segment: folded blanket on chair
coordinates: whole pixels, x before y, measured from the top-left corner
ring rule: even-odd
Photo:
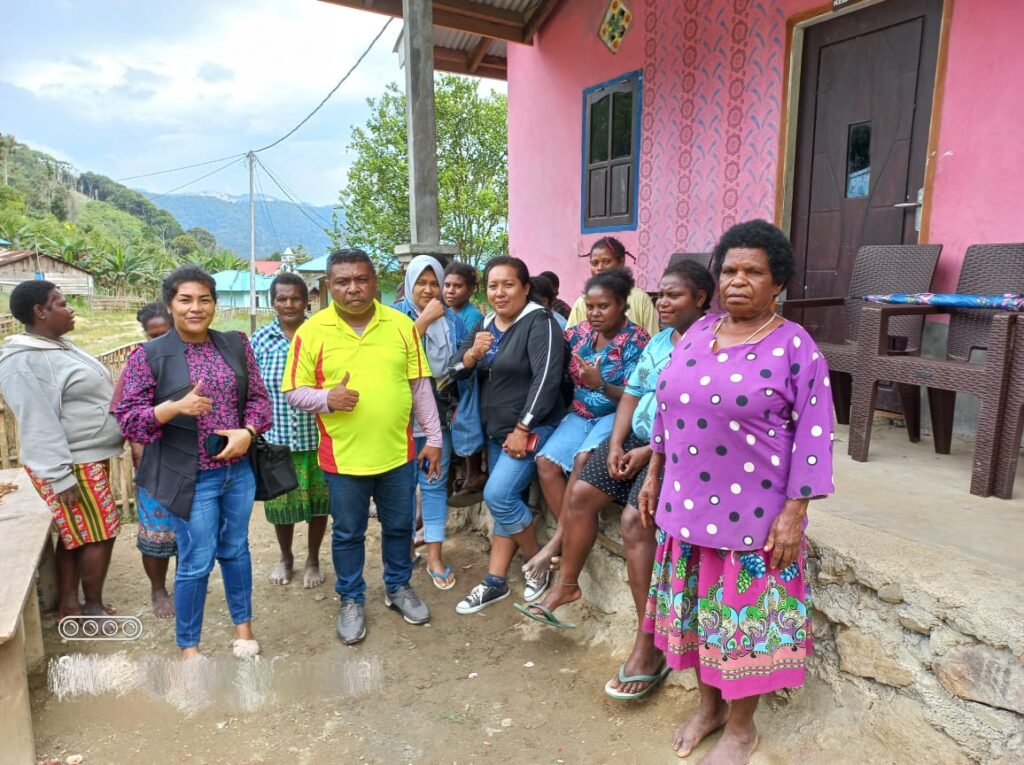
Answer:
[[[1024,294],[1016,293],[1008,293],[1001,295],[984,295],[945,293],[896,293],[894,294],[884,294],[866,295],[863,299],[870,302],[902,304],[921,304],[944,307],[993,309],[1017,312],[1024,312]]]

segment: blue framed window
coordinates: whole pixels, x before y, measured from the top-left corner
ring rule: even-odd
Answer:
[[[581,198],[582,202],[581,229],[585,233],[633,229],[637,227],[638,175],[639,162],[642,88],[642,70],[637,70],[583,90],[583,138]]]

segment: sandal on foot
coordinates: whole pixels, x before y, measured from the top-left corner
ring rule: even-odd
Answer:
[[[526,604],[514,603],[513,607],[531,619],[547,626],[553,627],[564,630],[571,630],[575,629],[575,625],[570,623],[561,621],[556,617],[551,609],[539,604]],[[541,613],[536,613],[533,609],[538,609]]]
[[[620,686],[633,682],[644,682],[648,683],[647,687],[638,692],[630,694],[624,693],[612,686],[613,680],[609,680],[604,687],[605,693],[610,697],[617,700],[633,700],[642,699],[662,683],[671,672],[671,668],[664,663],[659,671],[650,675],[637,675],[629,676],[625,675],[625,664],[620,665],[617,678]]]
[[[260,652],[260,648],[258,643],[255,639],[251,640],[245,639],[234,639],[232,642],[232,653],[237,658],[251,658],[257,656]]]
[[[450,565],[446,565],[444,571],[439,573],[430,570],[428,566],[426,570],[430,576],[434,586],[443,591],[450,590],[456,584],[456,579],[452,577],[451,581],[446,584],[445,583],[452,574],[452,569]]]

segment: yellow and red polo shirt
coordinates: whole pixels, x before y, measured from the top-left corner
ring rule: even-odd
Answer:
[[[414,458],[415,453],[411,427],[412,399],[410,380],[432,375],[413,321],[402,313],[375,301],[373,316],[360,336],[341,318],[333,306],[320,310],[298,328],[290,347],[282,387],[283,393],[301,387],[329,390],[341,382],[347,372],[351,376],[346,386],[359,392],[359,401],[353,411],[318,414],[319,442],[319,464],[324,471],[355,476],[375,475],[394,469]]]

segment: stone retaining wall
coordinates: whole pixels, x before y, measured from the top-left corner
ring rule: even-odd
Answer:
[[[870,736],[899,762],[1024,764],[1024,607],[1019,603],[1018,574],[989,570],[949,549],[894,538],[828,513],[812,509],[810,531],[815,653],[812,670],[831,693],[823,693],[821,718],[834,713],[839,721],[859,727],[857,738]],[[605,643],[624,654],[633,643],[635,616],[623,559],[610,550],[620,543],[618,509],[608,508],[601,521],[607,544],[596,546],[581,578],[586,606],[568,606],[565,614],[579,625],[575,635],[594,644]],[[487,535],[491,519],[482,504],[469,508],[451,510],[452,529],[470,528]],[[670,682],[688,688],[696,687],[691,673],[676,673]],[[793,694],[779,693],[780,704]]]

